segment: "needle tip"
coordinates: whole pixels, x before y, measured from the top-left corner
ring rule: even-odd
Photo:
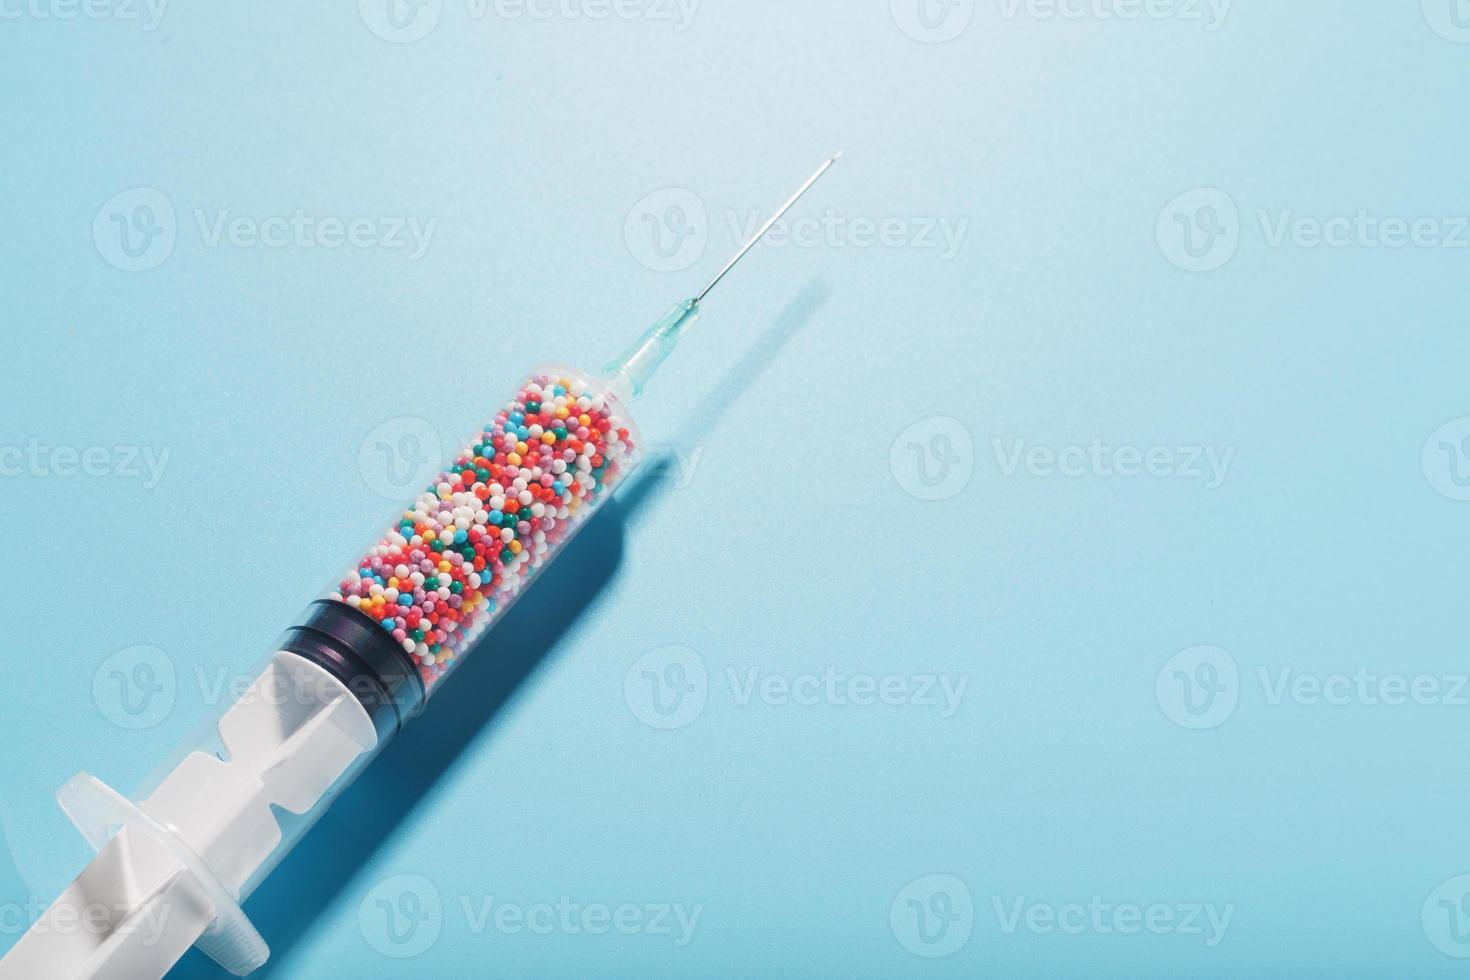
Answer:
[[[839,149],[831,158],[831,162],[835,163],[836,161],[840,159],[845,151]]]
[[[764,237],[773,226],[842,155],[843,151],[839,150],[834,156],[825,161],[789,199],[765,223],[726,264],[708,285],[690,301],[690,309],[696,307],[753,246]]]

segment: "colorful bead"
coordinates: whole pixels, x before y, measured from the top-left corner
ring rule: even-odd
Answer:
[[[449,465],[349,573],[331,597],[369,614],[416,660],[426,687],[430,689],[453,667],[457,659],[499,615],[636,465],[636,446],[616,405],[582,379],[539,374],[530,378],[496,419]]]

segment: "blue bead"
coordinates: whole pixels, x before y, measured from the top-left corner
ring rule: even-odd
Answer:
[[[489,514],[489,520],[493,523],[498,525],[502,522],[504,515],[502,511],[498,510],[492,510]]]
[[[405,593],[399,595],[397,601],[400,606],[406,607],[412,605],[412,595]]]

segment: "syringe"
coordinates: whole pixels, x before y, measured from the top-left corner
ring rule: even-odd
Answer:
[[[0,980],[144,980],[162,977],[193,944],[235,975],[246,975],[266,962],[270,950],[240,907],[349,783],[423,706],[469,651],[638,465],[643,442],[627,410],[699,315],[701,302],[840,156],[826,160],[696,295],[675,305],[599,378],[560,366],[535,369],[501,411],[355,564],[329,596],[312,604],[300,624],[288,630],[260,673],[176,767],[129,799],[86,772],[70,779],[57,793],[59,804],[99,854],[0,961]],[[83,913],[89,928],[72,928]]]

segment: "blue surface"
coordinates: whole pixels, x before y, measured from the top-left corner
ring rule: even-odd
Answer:
[[[249,904],[276,954],[263,976],[1304,976],[1459,975],[1470,952],[1470,801],[1454,763],[1465,737],[1464,556],[1470,543],[1467,301],[1470,38],[1443,3],[1234,3],[1219,23],[1208,5],[1156,0],[1134,19],[999,0],[919,11],[905,0],[707,3],[693,9],[625,0],[604,20],[591,0],[538,20],[519,5],[432,0],[414,22],[354,3],[169,4],[159,24],[65,14],[68,0],[0,4],[0,166],[6,655],[0,776],[0,950],[88,858],[50,793],[82,768],[130,789],[208,714],[216,685],[249,667],[391,516],[391,490],[438,439],[446,449],[490,415],[525,369],[548,358],[594,369],[715,270],[744,228],[839,146],[848,155],[795,214],[805,220],[733,275],[638,408],[645,436],[677,461],[624,495]],[[359,227],[357,247],[267,220],[297,211]],[[177,976],[220,976],[192,953]],[[391,226],[412,216],[428,248]]]

